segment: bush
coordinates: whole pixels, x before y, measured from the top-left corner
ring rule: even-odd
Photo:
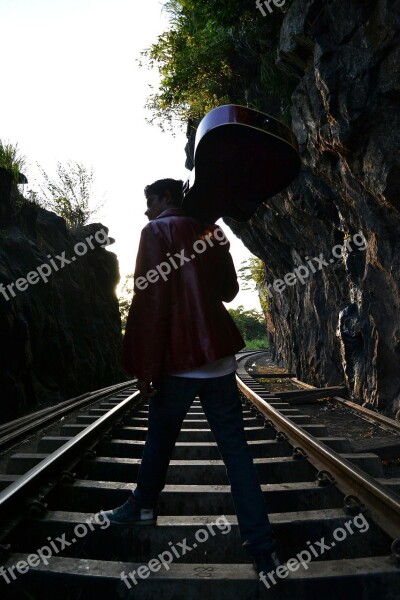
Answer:
[[[45,171],[38,165],[43,180],[42,184],[39,184],[41,199],[37,192],[31,192],[31,199],[33,199],[46,209],[55,213],[65,219],[68,227],[73,228],[84,226],[99,210],[105,203],[100,201],[93,209],[90,205],[93,198],[93,194],[94,174],[93,170],[78,162],[69,161],[64,165],[58,161],[57,166],[55,179],[51,179]]]
[[[264,318],[261,312],[254,309],[250,310],[244,310],[244,308],[241,304],[237,309],[228,309],[228,311],[235,322],[240,332],[246,343],[246,348],[250,344],[256,343],[258,341],[261,345],[261,347],[266,347],[268,344],[266,337],[266,327]]]
[[[0,140],[0,166],[6,169],[12,176],[14,184],[18,184],[20,179],[21,172],[25,165],[26,160],[25,157],[19,154],[18,144],[13,145],[9,143],[5,144]]]
[[[249,350],[256,350],[267,349],[269,348],[269,344],[267,339],[266,337],[264,338],[259,338],[248,341],[246,339],[246,349]]]

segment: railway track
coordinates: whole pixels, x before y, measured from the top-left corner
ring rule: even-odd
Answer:
[[[56,406],[51,406],[24,416],[12,421],[0,425],[0,450],[4,452],[8,448],[13,446],[21,439],[34,434],[41,429],[74,412],[90,405],[101,399],[106,397],[116,392],[121,391],[132,386],[132,381],[106,387],[96,392],[88,393],[61,403]]]
[[[82,408],[75,420],[61,427],[58,435],[46,435],[40,440],[35,454],[10,456],[7,474],[3,476],[3,485],[9,484],[0,494],[0,518],[3,568],[0,572],[1,598],[35,599],[130,598],[170,600],[203,598],[253,600],[266,597],[300,600],[317,597],[368,600],[398,600],[400,585],[400,499],[397,482],[384,477],[380,457],[371,453],[352,453],[347,438],[329,436],[323,423],[315,424],[291,404],[273,396],[246,372],[245,365],[252,353],[239,354],[238,384],[243,396],[243,411],[248,442],[255,461],[277,540],[281,562],[294,559],[293,568],[260,582],[242,547],[225,469],[198,399],[194,402],[186,418],[169,469],[166,486],[160,498],[158,523],[155,527],[108,525],[99,513],[124,502],[135,481],[146,434],[147,404],[131,386],[102,401],[96,408]]]

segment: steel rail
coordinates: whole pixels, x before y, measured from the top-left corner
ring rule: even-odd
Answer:
[[[104,432],[130,408],[134,406],[140,398],[140,392],[136,391],[83,430],[78,434],[44,459],[6,488],[0,494],[0,523],[3,527],[5,523],[9,525],[11,520],[17,517],[21,519],[24,515],[28,498],[32,499],[40,495],[42,486],[46,487],[46,493],[57,484],[61,472],[68,471],[74,467],[77,461],[81,458],[82,452],[86,451],[96,445]]]
[[[282,431],[287,435],[289,442],[296,447],[301,446],[305,452],[310,463],[317,469],[327,471],[331,474],[340,490],[346,495],[356,496],[359,500],[369,511],[375,522],[390,536],[394,539],[400,537],[400,496],[379,483],[372,477],[306,432],[297,426],[253,391],[237,376],[238,387],[246,397],[250,399],[266,419],[270,420]]]
[[[111,392],[120,388],[122,389],[126,386],[132,385],[135,380],[131,380],[111,385],[104,388],[79,395],[78,397],[70,398],[64,401],[24,415],[14,420],[4,423],[0,425],[0,435],[5,431],[10,431],[17,428],[26,422],[53,412],[59,408],[67,407],[74,403],[86,398],[93,397],[100,394]]]
[[[112,393],[133,386],[133,381],[119,383],[97,391],[84,394],[75,398],[70,399],[57,405],[43,409],[2,425],[0,428],[0,450],[2,450],[26,436],[51,423],[59,418],[87,405]]]

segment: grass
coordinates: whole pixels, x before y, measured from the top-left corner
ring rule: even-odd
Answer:
[[[254,338],[256,339],[249,340],[245,340],[246,344],[246,349],[251,350],[268,349],[269,347],[269,343],[267,339],[268,338]]]
[[[14,184],[18,184],[19,176],[25,165],[26,160],[24,156],[20,155],[18,147],[18,144],[13,145],[9,143],[5,144],[0,139],[0,166],[6,169],[12,176]]]

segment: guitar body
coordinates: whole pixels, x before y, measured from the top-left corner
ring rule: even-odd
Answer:
[[[258,111],[237,105],[224,105],[211,110],[201,121],[196,133],[194,158],[195,168],[185,185],[183,207],[187,213],[207,222],[214,222],[221,217],[228,217],[241,222],[249,220],[260,204],[286,188],[296,177],[300,169],[300,162],[297,141],[293,133],[289,128],[272,117]]]

